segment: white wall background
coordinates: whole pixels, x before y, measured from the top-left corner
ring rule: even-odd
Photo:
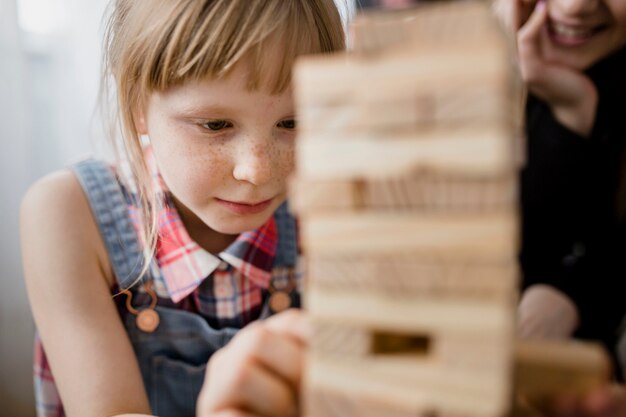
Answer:
[[[101,19],[107,0],[0,0],[0,266],[0,392],[0,417],[35,416],[32,389],[32,345],[34,330],[23,283],[19,248],[18,221],[19,203],[26,188],[37,178],[89,153],[101,153],[103,141],[99,122],[93,119],[98,85],[100,55]]]
[[[40,177],[88,154],[101,154],[106,147],[100,123],[94,116],[99,79],[102,26],[102,16],[108,0],[0,0],[0,295],[0,417],[30,417],[35,415],[32,388],[32,345],[34,330],[23,283],[19,246],[18,215],[20,200],[28,185]],[[353,0],[336,0],[339,5],[353,10]]]

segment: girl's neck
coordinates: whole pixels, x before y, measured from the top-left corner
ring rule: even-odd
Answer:
[[[203,221],[184,205],[172,196],[172,200],[187,231],[189,235],[200,247],[213,254],[218,254],[228,247],[237,237],[237,235],[222,234],[208,227]]]

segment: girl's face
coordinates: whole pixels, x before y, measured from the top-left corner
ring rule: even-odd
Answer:
[[[193,81],[160,93],[153,93],[149,99],[139,133],[148,133],[161,175],[173,196],[185,223],[193,237],[212,231],[222,234],[233,235],[260,227],[286,198],[287,178],[294,168],[294,150],[295,130],[294,107],[291,90],[276,96],[262,91],[249,91],[246,87],[248,66],[240,63],[226,78],[201,81]]]
[[[572,68],[583,70],[622,47],[626,44],[626,0],[547,0],[548,16],[548,21],[542,35],[542,45],[545,58],[550,61]]]

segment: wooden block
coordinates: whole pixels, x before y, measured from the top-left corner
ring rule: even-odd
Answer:
[[[574,341],[520,341],[516,344],[515,353],[515,385],[518,393],[532,402],[539,401],[560,393],[570,393],[579,394],[608,383],[611,373],[611,364],[607,354],[601,346],[597,344]]]
[[[460,87],[474,84],[495,86],[506,95],[514,91],[514,75],[511,71],[511,65],[508,51],[498,50],[482,46],[474,48],[460,45],[456,48],[442,48],[434,46],[402,54],[389,55],[379,59],[368,60],[347,54],[340,54],[329,57],[304,57],[298,60],[294,68],[294,91],[297,107],[303,109],[312,106],[330,106],[348,103],[357,103],[361,101],[374,102],[378,99],[391,102],[395,97],[415,98],[421,96],[415,92],[423,91],[434,92],[440,88],[444,91],[454,91],[453,87]]]
[[[415,18],[415,9],[411,9],[401,12],[378,12],[360,13],[355,16],[350,25],[350,30],[352,42],[352,49],[353,53],[362,55],[367,54],[372,55],[384,53],[390,48],[400,45],[406,45],[410,40],[410,36],[408,28],[413,22]]]
[[[385,177],[396,175],[402,175],[421,170],[460,176],[510,176],[515,166],[515,145],[507,131],[500,126],[484,126],[479,129],[466,130],[446,129],[438,129],[427,134],[413,134],[393,136],[383,135],[360,136],[355,135],[338,138],[333,136],[314,136],[306,133],[299,137],[296,149],[296,159],[299,175],[307,179],[339,179]]]
[[[515,304],[519,279],[519,268],[516,262],[496,263],[483,263],[472,260],[460,263],[436,262],[421,259],[417,256],[410,254],[353,256],[337,254],[320,254],[312,253],[307,256],[308,267],[306,280],[308,287],[324,291],[351,291],[357,294],[375,294],[396,299],[409,299],[417,301],[424,299],[453,300],[480,300],[488,302]]]
[[[335,132],[336,134],[362,132],[381,132],[387,134],[391,131],[420,131],[427,130],[439,125],[464,127],[470,129],[497,122],[513,127],[517,121],[516,116],[517,98],[504,91],[502,87],[493,83],[452,83],[443,85],[432,83],[416,86],[404,86],[398,83],[387,86],[381,86],[384,91],[376,95],[355,94],[353,101],[341,103],[324,103],[304,105],[299,108],[299,132],[313,132],[319,134],[325,132]]]
[[[362,13],[356,16],[350,27],[353,40],[353,48],[356,53],[372,55],[383,53],[391,49],[407,49],[411,47],[411,43],[420,44],[457,45],[461,43],[492,43],[504,37],[491,12],[484,2],[468,1],[470,2],[448,2],[428,3],[400,11],[377,11]]]
[[[316,357],[339,360],[346,360],[358,366],[357,362],[361,360],[362,366],[367,367],[370,362],[388,363],[391,367],[406,362],[408,366],[417,366],[446,373],[451,370],[476,376],[493,375],[500,375],[503,369],[511,369],[512,358],[513,325],[499,332],[480,330],[473,331],[436,329],[428,331],[397,331],[381,326],[345,323],[341,318],[332,320],[319,318],[314,315],[312,322],[314,330],[309,352]]]
[[[351,397],[370,398],[395,406],[399,410],[411,411],[416,414],[423,411],[430,410],[452,415],[474,413],[478,416],[502,416],[507,412],[510,405],[510,377],[504,370],[498,375],[483,375],[465,374],[452,369],[445,372],[435,368],[404,361],[395,364],[383,361],[354,362],[349,360],[335,360],[314,356],[308,358],[305,385],[308,391],[322,389]]]
[[[311,317],[311,323],[313,330],[313,336],[309,348],[309,352],[320,355],[336,356],[365,357],[371,353],[373,341],[370,329],[365,326],[359,326],[317,319]]]
[[[294,178],[290,184],[289,197],[293,210],[301,215],[324,212],[385,210],[417,212],[444,211],[449,213],[458,212],[473,212],[480,213],[516,208],[518,199],[518,179],[515,175],[492,177],[466,177],[432,173],[424,170],[417,172],[383,178],[349,179],[332,179],[310,180],[303,178]]]
[[[417,302],[406,299],[399,299],[373,294],[358,294],[348,291],[321,291],[314,288],[307,288],[304,299],[304,305],[311,315],[320,320],[331,320],[352,325],[386,329],[390,331],[405,333],[462,332],[478,332],[482,334],[496,334],[500,332],[512,335],[514,308],[510,303],[486,303],[481,301],[424,299]]]
[[[518,249],[518,219],[515,211],[490,212],[488,215],[472,214],[425,213],[418,216],[410,213],[351,213],[332,215],[309,215],[301,226],[302,243],[305,251],[310,254],[339,254],[351,256],[385,256],[390,254],[407,253],[425,260],[430,260],[438,263],[471,261],[481,263],[501,263],[516,262]]]
[[[468,411],[460,413],[443,409],[436,409],[432,406],[414,407],[403,407],[398,404],[380,396],[362,395],[355,393],[340,392],[323,387],[313,387],[309,389],[305,386],[303,404],[303,416],[308,417],[423,417],[489,417]]]
[[[290,180],[289,187],[289,197],[290,207],[293,212],[301,215],[309,212],[332,211],[342,210],[347,211],[359,209],[364,206],[363,199],[364,181],[356,179],[331,179],[315,181],[311,181],[295,177]]]
[[[415,12],[415,17],[406,29],[408,36],[412,43],[410,47],[417,48],[421,45],[436,45],[440,47],[450,47],[450,45],[466,44],[473,45],[483,45],[488,48],[500,48],[513,51],[515,47],[513,42],[503,30],[487,3],[483,1],[468,1],[464,2],[434,2],[418,8]],[[400,44],[397,49],[404,49]]]

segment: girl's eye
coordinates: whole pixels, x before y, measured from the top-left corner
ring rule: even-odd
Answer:
[[[232,126],[228,121],[224,120],[214,120],[205,123],[204,126],[210,130],[215,131],[219,131],[221,130]]]
[[[280,128],[289,129],[295,129],[296,127],[296,121],[293,119],[288,119],[280,122],[276,125]]]

